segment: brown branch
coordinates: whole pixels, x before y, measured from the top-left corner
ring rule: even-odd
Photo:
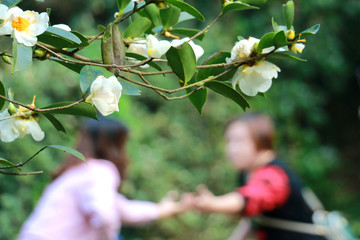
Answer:
[[[223,15],[222,11],[218,16],[212,23],[196,34],[189,39],[189,41],[191,41],[198,37],[199,36],[204,33],[210,28],[217,22],[218,22]]]
[[[5,169],[16,168],[21,167],[28,163],[30,161],[37,155],[48,147],[49,146],[45,146],[43,147],[28,159],[24,162],[23,163],[19,163],[13,166],[10,166],[0,167],[0,169]]]

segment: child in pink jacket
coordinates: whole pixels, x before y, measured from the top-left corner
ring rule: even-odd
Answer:
[[[128,164],[125,148],[128,132],[127,128],[119,122],[106,119],[99,121],[89,120],[82,129],[77,149],[84,154],[87,159],[86,164],[73,157],[69,157],[62,166],[54,175],[54,180],[45,190],[37,206],[23,226],[19,235],[18,240],[116,240],[122,225],[136,225],[181,213],[187,209],[184,204],[169,199],[158,203],[143,201],[129,200],[117,191],[124,177],[126,168]]]

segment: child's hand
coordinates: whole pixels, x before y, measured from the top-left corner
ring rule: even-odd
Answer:
[[[160,217],[163,218],[168,217],[182,213],[192,208],[193,208],[194,202],[194,198],[192,194],[184,194],[182,195],[180,200],[178,200],[179,196],[178,192],[176,191],[170,191],[158,204],[160,212]]]
[[[197,187],[197,195],[194,200],[194,207],[199,210],[202,211],[206,212],[211,211],[213,203],[214,202],[216,198],[208,189],[205,185],[201,185]]]

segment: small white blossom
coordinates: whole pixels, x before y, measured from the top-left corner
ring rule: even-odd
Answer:
[[[235,62],[237,61],[244,62],[248,60],[249,60],[250,56],[253,52],[255,43],[258,43],[259,41],[260,40],[252,37],[247,38],[249,39],[244,39],[238,42],[236,42],[234,47],[232,48],[231,53],[231,57],[226,59],[227,63]]]
[[[59,28],[66,31],[71,31],[71,29],[68,25],[64,24],[56,24],[54,25],[51,26],[53,27]]]
[[[119,82],[115,76],[113,76],[106,78],[103,76],[98,76],[91,85],[90,90],[90,94],[85,101],[92,103],[103,116],[107,116],[115,111],[119,111],[118,104],[119,100],[121,96],[122,86]]]
[[[176,47],[177,47],[183,44],[183,43],[188,41],[193,50],[197,61],[204,53],[204,51],[202,47],[198,45],[196,45],[193,41],[189,41],[191,39],[188,37],[181,39],[180,40],[176,39],[171,42],[171,46]]]
[[[30,133],[35,141],[40,141],[44,138],[45,134],[41,129],[38,123],[34,118],[35,117],[29,116],[31,117],[18,117],[0,121],[0,137],[1,141],[6,142],[11,142],[18,138],[21,138]],[[7,109],[0,113],[0,119],[5,118],[10,116]],[[28,110],[20,106],[19,113],[28,111]]]
[[[277,78],[278,74],[281,70],[274,64],[264,60],[256,63],[252,67],[245,64],[239,67],[232,80],[232,85],[235,90],[237,83],[242,92],[249,96],[255,96],[259,92],[266,92],[271,86],[272,82],[272,78]]]
[[[299,52],[299,53],[303,53],[302,52],[305,47],[305,45],[301,43],[296,43],[292,45],[290,49],[294,54],[295,52],[295,54]]]
[[[167,52],[171,46],[171,44],[169,41],[163,40],[159,41],[156,37],[152,35],[148,35],[146,39],[146,46],[148,55],[153,58],[159,58]]]
[[[0,25],[0,35],[12,34],[12,36],[16,38],[17,42],[25,45],[26,46],[34,46],[37,41],[37,36],[45,32],[48,27],[49,18],[46,12],[40,14],[34,11],[25,11],[25,12],[18,7],[15,7],[8,9],[2,5],[0,5],[0,18],[4,20],[4,23]],[[6,8],[6,13],[4,12]]]

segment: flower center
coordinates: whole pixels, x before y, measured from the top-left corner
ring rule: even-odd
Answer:
[[[12,22],[12,27],[18,31],[20,32],[24,31],[30,26],[31,22],[27,18],[23,17],[16,17]]]

